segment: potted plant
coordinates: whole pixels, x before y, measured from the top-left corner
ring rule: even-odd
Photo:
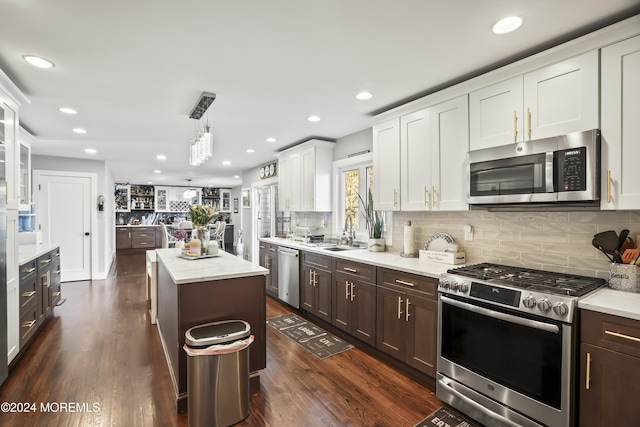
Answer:
[[[371,189],[369,189],[367,202],[365,202],[359,193],[358,196],[362,204],[363,208],[362,214],[365,220],[367,229],[369,233],[368,250],[375,252],[381,252],[385,251],[385,240],[382,236],[384,221],[379,211],[375,211],[374,208],[373,198]]]
[[[188,218],[192,223],[193,231],[193,237],[198,238],[201,242],[201,252],[206,254],[207,248],[210,238],[209,223],[220,214],[212,206],[198,205],[192,205],[189,207]]]

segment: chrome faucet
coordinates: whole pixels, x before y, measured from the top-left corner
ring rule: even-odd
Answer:
[[[352,246],[354,237],[352,218],[351,215],[346,215],[344,229],[343,238],[341,238],[341,244],[344,244],[348,246]],[[348,230],[348,235],[344,237],[344,233],[347,233]]]

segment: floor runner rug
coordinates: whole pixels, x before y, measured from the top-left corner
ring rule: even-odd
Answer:
[[[317,326],[303,318],[293,313],[287,314],[267,319],[267,324],[294,341],[317,357],[323,359],[345,351],[354,348],[354,346]]]
[[[442,426],[457,427],[481,427],[481,425],[472,421],[454,410],[448,407],[443,406],[413,427],[438,427]]]

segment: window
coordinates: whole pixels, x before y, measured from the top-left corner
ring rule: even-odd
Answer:
[[[346,225],[348,228],[347,215],[352,219],[352,228],[356,233],[356,241],[367,241],[369,233],[362,213],[363,206],[360,197],[367,203],[370,188],[373,192],[373,170],[371,153],[334,162],[334,204],[336,208],[332,214],[334,234],[341,235]],[[390,238],[389,228],[385,222],[384,237]],[[391,220],[390,213],[383,213],[387,222]]]

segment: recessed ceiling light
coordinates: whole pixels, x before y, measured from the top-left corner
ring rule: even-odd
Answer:
[[[54,67],[54,63],[50,61],[43,58],[31,55],[26,55],[22,57],[24,58],[23,59],[30,64],[36,67],[45,69]]]
[[[73,131],[75,133],[81,134],[85,134],[88,132],[84,129],[80,128],[74,128]]]
[[[372,98],[372,94],[369,92],[361,92],[357,94],[356,97],[359,100],[368,100]]]
[[[158,174],[162,173],[161,170],[154,170],[154,173]]]
[[[276,142],[276,138],[270,137],[266,139],[266,141],[271,143]]]
[[[63,113],[71,115],[73,115],[77,114],[77,111],[71,108],[65,107],[60,107],[58,110]]]
[[[514,31],[520,27],[522,23],[522,18],[517,16],[510,16],[512,17],[507,17],[500,20],[493,25],[492,30],[495,34],[505,34]]]
[[[91,148],[87,148],[84,150],[86,153],[93,154],[97,153],[97,150]]]
[[[166,160],[166,156],[164,155],[158,155],[155,157],[159,160]]]
[[[238,175],[234,175],[235,180],[236,179],[239,179],[241,177]]]
[[[221,163],[224,165],[230,165],[231,163],[230,161],[226,160]]]
[[[150,185],[154,183],[151,181],[147,181],[147,185],[148,184]]]
[[[319,116],[313,115],[307,118],[308,121],[313,122],[317,122],[321,120]]]
[[[249,153],[253,153],[256,151],[253,149],[247,149],[246,152]]]

